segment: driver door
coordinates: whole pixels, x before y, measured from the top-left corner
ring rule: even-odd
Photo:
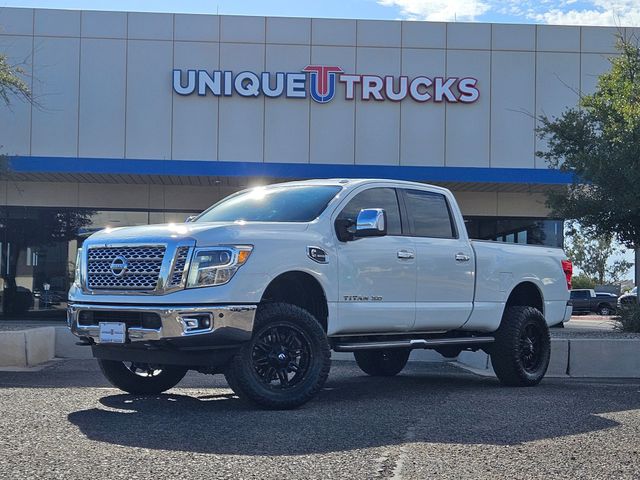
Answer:
[[[382,333],[407,331],[413,326],[415,319],[416,267],[414,242],[410,236],[403,236],[397,189],[384,187],[375,187],[359,191],[338,214],[336,220],[356,219],[361,209],[380,208],[385,210],[387,221],[387,236],[358,238],[344,242],[338,241],[337,249],[338,263],[338,288],[339,294],[338,305],[339,333]]]

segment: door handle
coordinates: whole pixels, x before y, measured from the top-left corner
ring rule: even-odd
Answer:
[[[397,253],[397,258],[402,259],[413,259],[415,258],[415,254],[413,252],[405,250],[399,250]]]
[[[466,262],[470,260],[470,256],[466,254],[462,253],[457,253],[455,256],[455,260],[458,262]]]

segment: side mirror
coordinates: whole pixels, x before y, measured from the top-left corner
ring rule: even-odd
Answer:
[[[387,233],[387,221],[385,209],[375,208],[372,209],[365,209],[361,210],[357,217],[355,229],[355,237],[366,237],[385,236]]]
[[[189,223],[196,219],[197,217],[197,215],[190,215],[185,219],[185,223]]]

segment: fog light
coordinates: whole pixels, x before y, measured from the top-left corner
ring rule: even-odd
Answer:
[[[211,315],[209,314],[195,314],[197,315],[182,316],[181,319],[185,333],[210,330],[212,326]]]

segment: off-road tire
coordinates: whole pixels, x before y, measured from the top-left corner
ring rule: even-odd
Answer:
[[[129,367],[132,362],[127,362],[117,361],[98,359],[98,363],[102,372],[107,379],[113,386],[131,394],[146,395],[150,395],[159,394],[172,388],[180,382],[186,374],[189,369],[179,366],[168,365],[153,367],[158,373],[152,376],[143,376],[133,372]]]
[[[394,376],[401,372],[406,365],[411,351],[407,349],[386,349],[384,350],[363,350],[354,352],[355,359],[357,364],[363,372],[371,376]]]
[[[331,353],[326,334],[319,322],[307,311],[294,305],[283,303],[272,303],[259,306],[255,319],[252,339],[243,345],[230,362],[225,371],[225,376],[230,387],[241,399],[245,399],[267,409],[281,410],[297,408],[312,399],[322,388],[329,374],[331,363]],[[258,362],[264,359],[256,359],[256,355],[265,344],[265,340],[274,339],[274,328],[277,336],[294,334],[300,343],[300,359],[307,358],[305,362],[299,361],[298,369],[290,371],[284,375],[294,374],[290,380],[296,382],[285,386],[280,377],[272,379],[280,382],[280,386],[271,384],[271,373]],[[293,353],[290,360],[285,361],[295,362],[297,353]]]
[[[516,306],[506,308],[499,328],[496,332],[495,340],[490,349],[493,368],[500,382],[507,386],[533,386],[538,384],[544,376],[548,368],[550,356],[550,341],[549,330],[543,315],[539,310],[532,307]],[[531,342],[530,335],[535,335],[536,341]]]

